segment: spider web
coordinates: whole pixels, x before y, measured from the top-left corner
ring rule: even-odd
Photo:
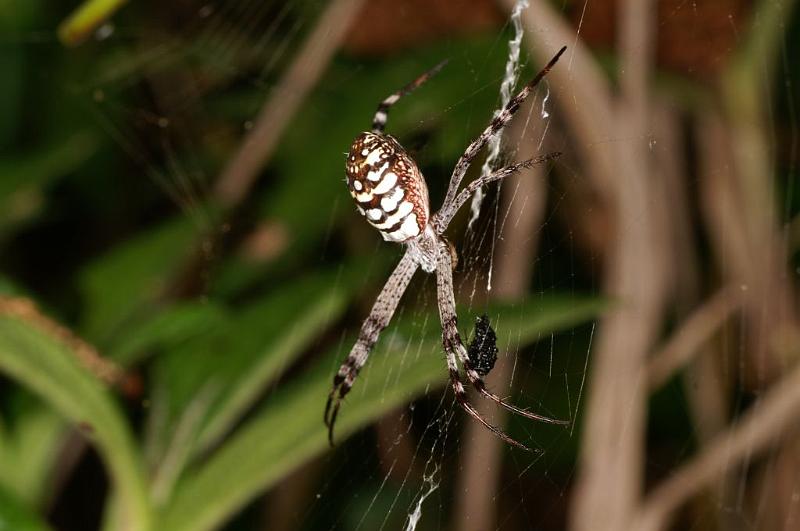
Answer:
[[[448,507],[458,503],[458,494],[443,491],[443,483],[452,481],[464,453],[464,423],[459,418],[463,414],[446,391],[433,403],[430,396],[422,401],[428,410],[420,420],[415,402],[377,429],[381,449],[378,467],[385,475],[366,476],[372,493],[367,502],[356,497],[349,501],[353,513],[362,515],[358,520],[334,522],[329,528],[383,529],[402,528],[408,530],[417,529],[423,519],[428,523],[423,528],[439,528],[444,526]],[[522,350],[513,330],[500,332],[513,347],[502,354],[501,363],[511,366],[511,378],[494,391],[516,398],[519,394],[512,390],[515,382],[542,379],[547,384],[532,391],[528,384],[526,401],[534,400],[535,408],[542,406],[552,385],[558,386],[559,394],[566,392],[570,416],[577,409],[585,379],[586,364],[573,371],[569,368],[570,360],[554,361],[555,344],[564,342],[574,347],[591,340],[593,326],[576,334],[575,329],[557,339],[555,333],[541,339],[528,360],[520,362],[518,356]],[[520,224],[520,219],[510,219],[511,211],[496,193],[489,202],[486,216],[473,226],[480,216],[480,203],[473,203],[472,215],[464,243],[457,244],[463,265],[459,269],[456,290],[472,315],[488,310],[496,240],[507,224]],[[531,525],[542,525],[543,517],[528,513],[525,496],[537,497],[539,488],[565,493],[565,485],[547,476],[548,461],[557,453],[559,439],[548,438],[543,454],[514,459],[515,480],[504,481],[492,499],[511,497],[511,510],[500,521],[501,528],[515,519],[514,512]],[[519,137],[525,136],[529,128],[535,128],[536,144],[540,151],[546,139],[549,114],[546,109],[549,88],[545,88],[545,97],[532,97],[533,104],[515,120],[525,122]],[[343,485],[338,479],[325,486],[331,489],[358,492],[365,479],[361,474],[354,474],[354,478]],[[536,426],[523,426],[517,421],[521,440],[538,445]],[[420,289],[417,303],[406,302],[406,306],[423,307],[435,304],[435,295]],[[566,240],[559,236],[541,260],[572,250],[564,247]],[[505,90],[514,91],[516,67],[506,66]],[[510,203],[528,201],[528,196],[518,193],[518,184],[510,195]],[[522,36],[517,31],[512,40],[512,62]],[[402,352],[403,363],[411,363],[420,352]],[[540,296],[560,289],[552,283],[538,290]],[[375,444],[370,437],[357,447],[366,452]],[[515,151],[513,147],[503,155],[503,161],[511,163]],[[348,464],[343,464],[336,477],[346,475]],[[499,150],[493,146],[492,160],[499,158]],[[502,42],[499,38],[492,46],[495,53]],[[584,363],[588,358],[585,349],[580,357]],[[482,408],[489,417],[493,417],[490,408]],[[404,462],[404,471],[398,471],[398,462]],[[393,333],[388,330],[389,342],[395,341]],[[482,68],[492,68],[492,62],[486,61]],[[388,486],[393,478],[400,488]],[[421,325],[437,327],[437,323],[426,322]],[[432,192],[432,209],[437,204]],[[471,335],[471,331],[463,330],[464,337]],[[564,193],[556,190],[556,198]],[[574,283],[568,288],[574,293]]]
[[[439,207],[454,160],[498,108],[510,41],[520,36],[502,13],[464,33],[454,31],[385,53],[376,28],[374,49],[358,44],[358,27],[310,90],[273,146],[265,166],[230,215],[217,204],[218,179],[248,133],[257,127],[264,103],[281,96],[281,84],[304,43],[326,12],[327,3],[305,1],[217,0],[142,7],[131,5],[98,29],[88,44],[73,53],[91,56],[91,66],[75,66],[57,89],[73,113],[90,115],[101,156],[113,159],[103,174],[78,185],[112,195],[138,189],[118,233],[126,234],[125,224],[153,224],[175,216],[187,221],[203,243],[197,261],[190,263],[190,296],[234,305],[254,299],[249,289],[264,291],[303,272],[339,270],[335,286],[349,293],[349,313],[329,316],[335,327],[320,331],[318,340],[262,398],[266,401],[337,343],[341,359],[398,253],[358,218],[341,183],[345,153],[359,122],[368,130],[375,105],[385,96],[445,56],[451,62],[445,70],[391,110],[387,130],[414,154],[429,183],[432,208]],[[433,355],[441,358],[441,381],[320,457],[304,463],[228,523],[226,529],[257,529],[266,517],[268,529],[468,529],[470,504],[489,503],[494,529],[563,529],[567,527],[596,329],[592,318],[524,340],[520,315],[557,298],[598,297],[602,291],[605,245],[610,245],[611,221],[603,217],[577,153],[619,144],[634,146],[642,139],[607,135],[576,147],[553,93],[562,88],[546,80],[505,133],[496,166],[551,150],[565,153],[554,167],[539,167],[532,173],[539,186],[532,189],[517,179],[489,188],[472,221],[465,207],[446,233],[460,254],[455,280],[462,338],[470,338],[475,316],[488,312],[502,347],[496,370],[487,378],[490,389],[513,403],[547,415],[575,421],[568,431],[504,415],[494,405],[480,409],[515,438],[542,451],[531,455],[504,448],[474,448],[473,421],[458,408],[447,384],[443,353],[425,340],[438,330],[434,280],[418,272],[373,356],[392,355],[401,369]],[[779,100],[765,102],[771,170],[781,174],[779,219],[789,260],[796,261],[798,233],[796,188],[797,124],[795,105],[796,29],[783,37],[776,78],[785,86]],[[665,478],[703,443],[691,418],[690,394],[674,381],[651,399],[647,480]],[[766,464],[748,461],[731,465],[720,484],[734,494],[718,497],[712,512],[680,516],[685,529],[704,529],[714,523],[733,529],[771,529],[767,488],[758,492],[753,473],[765,482],[782,461],[771,455]],[[731,35],[730,47],[742,44],[746,2],[730,1],[713,16],[693,2],[675,1],[660,9],[659,31],[683,23],[695,34],[706,31],[709,23]],[[608,72],[617,66],[603,49],[613,49],[606,2],[585,0],[562,10],[571,19],[574,42],[591,42]],[[747,338],[728,333],[720,341],[721,372],[735,388],[729,406],[733,417],[757,398],[759,386],[748,387]],[[3,40],[44,56],[62,48],[51,33],[29,28]],[[528,35],[522,37],[519,78],[524,83],[541,65],[541,58],[529,55]],[[701,255],[700,284],[733,268],[723,257],[720,265]],[[696,75],[724,60],[713,56],[697,66],[678,65],[679,74]],[[667,74],[664,86],[689,100],[698,96]],[[691,197],[688,214],[698,226],[708,206]],[[712,254],[713,241],[705,228],[696,252]],[[516,300],[503,289],[513,274],[522,291]],[[658,325],[669,331],[682,317],[678,308]],[[787,499],[797,503],[800,483],[790,476]],[[389,397],[400,370],[380,382]],[[798,514],[787,509],[779,523],[791,528]],[[651,133],[652,151],[662,150],[662,132]],[[518,247],[529,253],[516,270],[512,266]],[[535,225],[525,228],[530,210],[541,211]],[[477,160],[466,180],[477,177],[483,159]],[[360,279],[348,280],[347,267],[360,269]],[[467,474],[484,467],[485,483]],[[557,68],[571,69],[569,51]],[[727,163],[716,160],[709,171],[722,171]],[[356,400],[363,389],[358,380],[351,394]],[[52,79],[42,68],[32,75]],[[756,502],[747,499],[752,492],[762,493]],[[101,254],[106,241],[90,249]],[[75,228],[85,220],[70,217]]]

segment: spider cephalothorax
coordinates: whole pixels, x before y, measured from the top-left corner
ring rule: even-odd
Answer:
[[[564,51],[565,46],[551,60],[493,119],[481,135],[470,144],[455,166],[442,207],[434,215],[430,214],[427,185],[416,164],[397,140],[384,132],[389,108],[401,98],[419,86],[441,69],[444,63],[438,65],[381,102],[374,117],[372,131],[359,134],[352,145],[346,163],[346,182],[358,210],[381,234],[384,240],[405,244],[406,252],[379,295],[368,318],[364,321],[357,341],[335,376],[325,411],[325,422],[329,429],[329,440],[333,443],[333,429],[341,401],[351,388],[381,332],[388,324],[417,267],[436,273],[438,302],[444,348],[452,387],[458,402],[465,411],[506,442],[525,449],[529,449],[486,421],[469,402],[459,374],[459,361],[469,381],[482,396],[517,414],[533,419],[558,424],[566,423],[520,409],[487,390],[482,378],[493,367],[497,351],[495,335],[487,319],[476,325],[476,337],[481,336],[480,344],[470,346],[470,352],[465,348],[458,332],[454,298],[452,272],[456,259],[454,248],[442,235],[454,215],[476,190],[487,183],[501,179],[521,169],[557,157],[557,152],[499,169],[472,182],[458,193],[459,185],[471,163],[490,138],[506,126],[527,96],[553,66]]]

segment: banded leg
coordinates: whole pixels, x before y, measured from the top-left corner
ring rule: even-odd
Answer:
[[[397,307],[400,300],[417,268],[418,264],[410,252],[406,252],[384,286],[361,328],[358,339],[333,379],[333,387],[327,400],[324,417],[326,425],[329,429],[329,443],[333,446],[333,429],[340,406],[341,401],[352,387],[359,372],[364,365],[381,332],[389,323]]]
[[[402,97],[409,94],[436,74],[445,66],[447,60],[441,62],[417,78],[383,100],[379,105],[373,119],[372,132],[381,135],[384,131],[388,117],[388,109],[392,106]]]
[[[462,408],[471,416],[501,439],[507,443],[527,451],[536,451],[517,441],[495,426],[491,424],[469,403],[467,395],[458,373],[458,368],[455,355],[452,349],[448,349],[445,345],[446,356],[451,384],[457,401]]]
[[[487,184],[507,177],[518,171],[556,158],[560,156],[561,152],[552,152],[535,158],[501,168],[486,176],[479,178],[472,182],[460,192],[453,202],[449,206],[445,206],[436,213],[433,219],[435,226],[447,227],[452,219],[461,207],[477,189]]]
[[[452,173],[446,196],[441,210],[447,211],[454,200],[460,184],[471,163],[483,147],[488,143],[489,139],[508,124],[523,102],[543,78],[552,68],[566,49],[566,47],[562,47],[541,71],[528,83],[518,93],[489,124],[479,137],[470,144],[457,162]],[[443,232],[446,226],[439,223],[434,227],[439,235]]]
[[[493,401],[502,407],[514,413],[527,418],[552,424],[569,425],[568,421],[554,419],[525,410],[506,402],[501,398],[488,390],[482,378],[474,369],[469,359],[467,351],[460,337],[457,327],[457,318],[453,290],[451,260],[449,250],[446,244],[441,244],[440,249],[440,256],[437,271],[437,287],[439,311],[442,325],[444,346],[446,351],[452,352],[457,355],[465,369],[466,374],[475,389],[484,397]],[[481,418],[477,420],[484,422]]]

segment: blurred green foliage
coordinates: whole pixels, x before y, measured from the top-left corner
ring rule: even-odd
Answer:
[[[411,147],[430,179],[432,197],[440,197],[450,166],[491,114],[505,51],[495,36],[424,46],[387,61],[364,63],[340,56],[301,110],[248,201],[234,212],[218,212],[208,185],[237,146],[245,122],[252,118],[307,28],[295,34],[291,25],[309,21],[306,2],[294,4],[282,27],[263,42],[245,32],[237,45],[207,30],[186,13],[131,6],[118,14],[115,34],[77,48],[62,48],[54,30],[67,14],[61,5],[44,1],[0,5],[0,23],[9,36],[0,47],[0,293],[34,300],[43,313],[70,328],[143,385],[127,393],[99,381],[62,335],[10,310],[0,316],[0,429],[0,529],[48,529],[47,510],[64,495],[64,477],[74,472],[65,450],[87,442],[100,455],[112,489],[103,510],[103,529],[199,530],[217,528],[292,470],[328,449],[321,415],[333,372],[398,252],[361,223],[342,184],[343,154],[354,135],[367,126],[377,100],[444,56],[452,58],[447,71],[392,113],[390,128]],[[447,382],[435,309],[411,296],[405,314],[386,333],[343,410],[336,437],[341,441],[396,408]],[[604,308],[602,300],[553,294],[490,310],[517,348],[594,319]],[[265,224],[280,229],[275,249],[267,256],[247,252],[247,235]],[[182,31],[170,34],[167,15],[191,19]],[[273,50],[278,50],[269,70],[261,70]],[[223,23],[232,13],[218,13],[213,21]]]

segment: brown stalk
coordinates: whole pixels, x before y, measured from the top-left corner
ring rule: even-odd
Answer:
[[[317,83],[342,43],[364,0],[332,0],[328,5],[300,49],[286,72],[258,114],[251,129],[242,142],[236,154],[228,162],[214,187],[214,196],[225,209],[232,209],[239,205],[252,187],[261,171],[273,154],[282,135],[291,120]],[[280,490],[273,494],[267,510],[275,529],[292,529],[297,520],[297,507],[308,499],[319,464],[312,461],[304,470],[294,473],[281,483]]]
[[[636,512],[645,529],[656,513],[659,525],[684,501],[724,472],[735,459],[745,459],[749,451],[760,451],[777,439],[775,431],[786,427],[797,412],[791,392],[799,388],[796,373],[769,392],[771,397],[751,412],[739,427],[719,436],[688,465],[656,490],[643,509],[639,508],[643,453],[643,434],[647,388],[644,357],[658,330],[666,276],[661,267],[667,261],[657,253],[668,246],[658,244],[665,215],[646,211],[659,204],[650,186],[646,150],[631,147],[647,135],[647,73],[651,29],[647,3],[627,2],[621,7],[621,100],[615,110],[607,85],[580,46],[572,47],[577,60],[571,64],[565,90],[555,91],[583,156],[592,185],[601,190],[608,184],[607,203],[615,208],[617,240],[609,253],[608,292],[626,305],[607,318],[595,347],[586,435],[583,442],[582,467],[577,481],[572,526],[576,529],[628,529]],[[773,225],[775,217],[772,183],[763,176],[771,174],[764,147],[763,120],[757,114],[762,97],[745,93],[739,106],[729,92],[725,101],[736,117],[732,124],[721,120],[713,108],[703,116],[700,130],[702,187],[709,232],[728,281],[744,290],[748,326],[754,337],[755,382],[763,382],[782,362],[763,353],[781,351],[773,342],[793,339],[794,313],[785,266],[785,254]],[[734,308],[712,300],[706,314],[687,321],[689,336],[676,337],[666,357],[659,356],[656,362],[675,367],[686,361],[691,342],[696,345],[726,318],[722,315]],[[573,35],[544,2],[535,2],[525,15],[529,32],[537,41]],[[612,137],[625,139],[624,150],[606,143],[607,157],[593,150],[613,122]],[[690,368],[705,376],[718,374],[714,367],[701,365],[710,359],[704,355]],[[763,57],[774,57],[762,46],[754,46],[757,65]],[[726,79],[726,87],[733,92],[743,84]],[[711,413],[719,427],[724,418],[718,409]],[[616,175],[610,173],[609,159],[617,163]],[[759,21],[777,21],[767,13]],[[762,86],[758,76],[746,81]],[[733,445],[734,451],[725,453],[725,445]],[[550,80],[559,81],[558,68]],[[586,109],[584,102],[595,102]],[[781,7],[767,1],[766,6]]]
[[[730,410],[728,394],[730,380],[722,374],[720,361],[723,357],[722,342],[708,341],[725,329],[726,318],[720,314],[713,318],[719,306],[715,303],[727,290],[723,289],[712,295],[710,300],[700,301],[704,294],[703,281],[697,248],[696,223],[690,196],[690,173],[684,150],[686,140],[678,108],[666,101],[656,103],[654,125],[656,166],[663,177],[663,202],[669,206],[669,247],[672,258],[668,269],[670,290],[674,295],[674,313],[682,322],[669,340],[651,357],[648,369],[651,392],[655,392],[654,380],[666,380],[669,369],[681,370],[684,390],[699,445],[703,446],[726,427]],[[735,505],[736,480],[722,476],[714,483],[709,496],[699,497],[693,508],[696,519],[708,522],[708,528],[735,531],[735,516],[727,511],[719,511],[719,507]],[[741,305],[736,299],[726,308],[732,312]],[[653,375],[659,365],[663,371],[659,377]]]
[[[785,435],[787,441],[796,439],[800,412],[800,365],[796,365],[791,371],[768,391],[763,396],[743,417],[738,424],[721,434],[700,453],[669,478],[663,481],[646,499],[637,516],[636,531],[657,531],[666,528],[673,513],[686,501],[727,470],[746,459],[750,459],[763,453],[776,444],[781,443]]]
[[[665,344],[653,354],[647,368],[647,377],[651,391],[656,391],[661,387],[677,372],[689,364],[708,340],[712,337],[734,312],[740,308],[741,300],[739,287],[727,286],[722,288],[705,302],[687,318]]]
[[[779,31],[764,31],[762,26],[778,27],[775,10],[783,9],[777,4],[763,3],[742,56],[723,81],[727,117],[723,118],[719,109],[706,109],[699,116],[698,131],[703,210],[721,270],[742,293],[748,344],[745,354],[752,363],[737,375],[751,385],[759,386],[776,377],[787,357],[780,358],[781,346],[776,340],[791,338],[794,325],[794,312],[785,270],[785,251],[773,225],[775,217],[772,181],[763,177],[771,174],[763,118],[762,98],[758,95],[763,76],[761,60],[776,57],[775,37]],[[637,529],[651,531],[665,528],[673,514],[684,502],[741,462],[749,461],[775,444],[780,446],[773,459],[774,464],[765,470],[761,489],[777,495],[770,499],[756,495],[770,508],[758,507],[760,514],[773,513],[772,521],[783,525],[790,520],[791,504],[783,504],[786,484],[797,479],[792,467],[780,468],[779,463],[797,463],[797,439],[782,441],[781,434],[797,427],[796,419],[800,408],[800,368],[796,367],[768,391],[737,425],[720,434],[686,465],[654,489],[639,513]]]
[[[0,314],[17,318],[27,322],[47,335],[52,337],[67,347],[68,352],[74,355],[81,366],[106,385],[116,385],[122,382],[123,372],[114,362],[104,357],[91,345],[78,336],[71,330],[43,314],[32,300],[27,298],[0,296]]]
[[[262,169],[273,153],[285,129],[310,92],[318,82],[343,40],[364,0],[333,0],[326,8],[284,75],[259,113],[252,128],[243,141],[238,151],[228,162],[215,186],[214,195],[225,208],[231,208],[239,204],[251,188]]]
[[[717,255],[731,281],[742,285],[745,298],[743,328],[746,345],[743,351],[745,363],[737,375],[744,387],[759,390],[778,378],[786,369],[787,364],[796,364],[800,334],[785,241],[780,229],[773,146],[770,141],[769,102],[776,69],[785,53],[781,48],[786,36],[786,19],[797,4],[794,0],[783,2],[757,1],[749,30],[733,61],[719,83],[723,126],[720,136],[726,147],[724,152],[731,164],[716,175],[715,185],[732,200],[733,209],[717,205],[714,211],[716,231],[710,231]],[[792,486],[797,480],[796,469],[780,465],[800,462],[799,445],[794,442],[781,444],[768,463],[763,464],[762,482],[749,481],[752,497],[761,501],[752,507],[753,519],[769,513],[773,522],[790,522],[794,515]],[[739,243],[744,251],[731,252],[730,241]],[[706,202],[714,203],[714,196],[705,195]]]
[[[571,528],[616,531],[629,525],[641,495],[644,454],[644,430],[647,394],[645,359],[658,330],[664,296],[663,247],[663,217],[655,212],[659,206],[649,186],[648,141],[648,75],[653,56],[654,2],[626,1],[621,8],[621,101],[613,101],[608,82],[574,32],[545,2],[533,2],[524,15],[527,31],[538,48],[548,49],[541,42],[555,40],[572,44],[566,69],[554,68],[550,81],[557,86],[554,95],[576,142],[574,147],[583,161],[590,183],[614,210],[615,236],[607,255],[605,293],[621,303],[604,319],[593,353],[580,467],[572,502]],[[604,142],[610,138],[627,140],[623,142]]]
[[[422,477],[424,471],[416,466],[416,442],[413,437],[409,436],[412,430],[412,426],[409,409],[404,406],[396,409],[378,420],[374,427],[377,446],[378,464],[384,477],[389,477],[401,485],[411,477]]]
[[[770,101],[770,82],[781,56],[781,41],[785,34],[785,21],[796,2],[791,0],[785,2],[758,2],[749,31],[733,62],[721,79],[719,92],[727,153],[731,166],[719,175],[736,207],[735,219],[718,220],[716,229],[736,230],[742,233],[733,236],[724,232],[713,234],[718,253],[733,281],[746,287],[745,314],[749,354],[753,370],[748,371],[747,385],[757,388],[779,375],[785,361],[775,357],[775,351],[785,351],[787,345],[798,340],[797,316],[787,269],[787,255],[783,238],[777,225],[778,219],[776,189],[774,185],[774,155],[770,145],[766,102]],[[727,243],[729,238],[738,240],[743,249],[729,249]]]
[[[742,214],[746,207],[734,174],[737,170],[729,133],[729,126],[719,113],[711,109],[699,115],[697,122],[697,137],[699,141],[699,168],[704,218],[719,268],[730,284],[738,286],[741,291],[745,308],[745,323],[750,323],[748,330],[753,334],[746,336],[749,348],[748,357],[756,359],[750,365],[750,369],[761,374],[754,379],[762,381],[766,375],[766,362],[770,359],[769,373],[775,370],[771,357],[767,358],[764,331],[759,314],[771,306],[764,299],[768,273],[762,266],[759,253],[759,260],[751,253],[758,252],[747,235],[748,231],[747,221]]]
[[[646,358],[659,331],[665,295],[664,242],[664,215],[658,212],[660,205],[651,182],[656,178],[649,156],[649,132],[650,108],[648,84],[654,52],[655,2],[629,0],[622,3],[619,12],[620,97],[616,104],[615,127],[611,128],[616,137],[627,141],[609,145],[617,159],[617,170],[611,185],[616,220],[614,240],[611,244],[604,291],[620,303],[617,310],[610,313],[602,322],[594,351],[579,474],[572,505],[571,528],[577,530],[596,530],[611,531],[628,528],[641,498],[645,450],[644,439],[648,393],[645,368]]]
[[[263,523],[261,529],[272,531],[291,531],[302,528],[313,499],[315,489],[319,489],[319,482],[325,468],[321,459],[317,458],[303,464],[300,468],[291,473],[272,489],[265,505],[262,517]]]

